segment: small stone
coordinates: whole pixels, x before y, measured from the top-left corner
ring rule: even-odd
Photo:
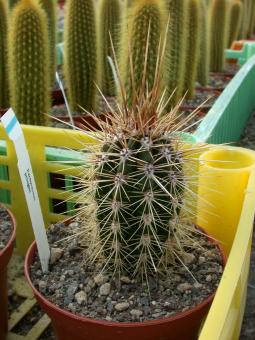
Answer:
[[[121,312],[127,310],[129,307],[129,303],[125,302],[121,302],[123,303],[117,303],[115,306],[115,310],[119,312]]]
[[[97,285],[101,286],[99,285],[102,285],[107,282],[109,278],[107,278],[109,277],[102,274],[98,274],[98,275],[94,277],[94,281]]]
[[[111,287],[110,283],[104,283],[104,284],[100,286],[99,291],[100,295],[105,296],[109,295],[111,288]]]
[[[212,280],[212,275],[207,275],[206,277],[206,281],[209,282],[213,281]]]
[[[194,288],[198,289],[202,287],[202,283],[201,285],[199,282],[195,282],[197,283],[194,283],[193,287],[194,285]]]
[[[183,293],[186,291],[191,289],[192,287],[192,285],[187,282],[183,283],[182,283],[177,286],[177,290]]]
[[[78,288],[78,287],[77,283],[73,283],[75,284],[72,284],[68,287],[67,292],[67,297],[70,299],[72,299]]]
[[[130,313],[134,318],[135,319],[139,320],[139,318],[143,315],[143,311],[136,309],[132,309],[130,312]]]
[[[83,291],[81,291],[75,294],[75,299],[79,305],[84,304],[87,300],[87,294]]]
[[[195,262],[195,255],[190,253],[185,253],[183,256],[183,261],[185,265],[187,265],[191,264]]]
[[[198,262],[200,266],[202,264],[205,263],[206,259],[205,257],[201,256],[200,255]]]
[[[50,263],[53,264],[55,263],[62,257],[63,253],[63,249],[59,248],[51,248],[50,257]]]
[[[122,276],[120,279],[121,282],[127,284],[131,283],[131,279],[130,278],[126,276]]]
[[[151,304],[155,306],[156,305],[156,301],[152,301]]]
[[[106,316],[105,320],[110,321],[112,321],[112,318],[110,316]]]
[[[41,280],[38,282],[38,286],[40,290],[44,290],[46,288],[47,284],[45,281]]]
[[[69,224],[68,227],[73,228],[78,228],[79,227],[79,223],[77,222],[73,222]]]

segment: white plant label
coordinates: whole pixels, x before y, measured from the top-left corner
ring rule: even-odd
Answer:
[[[50,257],[50,250],[48,242],[42,213],[38,194],[35,182],[29,155],[27,150],[25,141],[23,133],[20,125],[13,110],[11,108],[2,116],[1,121],[10,139],[13,141],[17,156],[18,164],[17,164],[26,200],[35,237],[35,239],[37,244],[38,252],[43,272],[48,272],[48,265]]]

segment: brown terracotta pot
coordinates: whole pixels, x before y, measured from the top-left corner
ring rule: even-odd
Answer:
[[[16,222],[14,217],[12,213],[7,209],[8,212],[10,216],[12,223],[12,235],[4,249],[3,248],[0,252],[0,340],[5,340],[7,336],[8,328],[8,305],[7,282],[7,266],[12,254],[15,241],[16,231]]]

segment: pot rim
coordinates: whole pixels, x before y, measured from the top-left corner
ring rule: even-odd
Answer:
[[[6,253],[7,253],[10,248],[12,247],[15,240],[16,234],[16,220],[12,212],[7,208],[3,205],[0,205],[5,208],[11,220],[12,226],[12,233],[10,238],[5,246],[0,252],[0,257],[1,257]]]
[[[88,322],[99,325],[103,326],[125,328],[139,327],[143,327],[163,324],[171,321],[172,322],[186,317],[196,311],[201,309],[209,303],[213,301],[216,291],[211,294],[200,303],[183,312],[178,312],[171,316],[158,319],[145,321],[141,322],[125,322],[109,321],[91,318],[77,314],[71,312],[61,308],[51,302],[43,295],[37,290],[31,280],[29,270],[35,254],[37,250],[36,242],[34,241],[30,246],[26,254],[24,264],[24,268],[25,276],[28,282],[34,293],[48,308],[52,309],[65,316],[74,319],[78,321]],[[208,237],[212,243],[216,244],[219,249],[222,256],[223,267],[225,267],[227,259],[226,255],[222,247],[219,242],[212,238],[205,232]],[[204,231],[203,229],[199,227],[201,229]]]

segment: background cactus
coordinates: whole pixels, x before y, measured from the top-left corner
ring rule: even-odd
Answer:
[[[200,53],[199,60],[198,64],[197,79],[201,86],[205,86],[207,85],[209,80],[210,62],[210,32],[209,25],[210,25],[209,21],[210,19],[208,13],[207,5],[205,1],[206,0],[202,0],[201,3],[201,10],[202,14],[201,19],[201,29],[202,35],[201,33]]]
[[[237,40],[238,34],[240,30],[241,23],[242,17],[243,4],[239,1],[241,0],[236,0],[231,3],[230,12],[229,31],[229,35],[228,46],[231,47],[233,41]]]
[[[168,33],[169,55],[169,71],[168,90],[171,95],[174,91],[170,104],[174,105],[181,99],[183,91],[185,70],[185,63],[187,50],[188,18],[188,2],[185,0],[168,0],[168,8],[170,16],[169,26]]]
[[[9,79],[11,99],[11,105],[22,123],[42,125],[46,123],[46,116],[43,114],[48,113],[50,105],[50,99],[49,90],[50,86],[49,63],[49,47],[47,27],[47,19],[45,13],[37,1],[31,0],[21,0],[13,10],[12,15],[8,40],[8,57]]]
[[[184,93],[188,92],[187,93],[186,98],[192,98],[194,94],[195,84],[197,76],[197,71],[199,59],[200,50],[201,32],[201,8],[199,0],[188,0],[188,37],[186,57],[185,71],[184,86]]]
[[[64,40],[65,51],[64,52],[64,73],[66,81],[71,109],[77,111],[82,111],[81,107],[87,110],[92,110],[95,108],[96,90],[95,82],[97,82],[98,69],[97,62],[97,46],[95,17],[94,0],[68,0],[67,3],[66,14],[66,24]]]
[[[10,0],[8,1],[9,5],[10,10],[11,9],[21,0]]]
[[[5,0],[0,0],[0,19],[1,17],[0,24],[0,106],[1,108],[5,108],[9,107],[9,97],[8,84],[7,63],[7,8]]]
[[[120,50],[120,61],[121,77],[125,86],[127,98],[127,101],[131,104],[136,96],[136,91],[141,88],[143,80],[143,73],[145,65],[146,46],[148,40],[149,47],[146,64],[146,78],[145,82],[148,90],[150,91],[153,86],[156,68],[158,51],[160,43],[160,39],[164,39],[167,22],[167,16],[162,1],[152,0],[142,0],[137,2],[132,3],[128,11],[128,17],[127,28],[124,20],[124,24]],[[130,54],[132,57],[132,77],[129,71],[130,69]],[[166,88],[166,78],[161,80],[163,85]],[[147,37],[149,33],[149,38]]]
[[[41,5],[42,7],[45,11],[47,15],[48,21],[49,43],[50,41],[50,63],[52,78],[52,85],[53,87],[55,82],[56,62],[56,7],[57,5],[55,1],[51,0],[40,0]]]
[[[211,40],[211,47],[210,70],[215,72],[219,72],[224,70],[225,64],[225,49],[228,43],[228,0],[212,0],[209,13],[211,24],[210,22]]]
[[[119,36],[121,13],[121,5],[119,0],[101,0],[100,4],[99,15],[99,30],[100,46],[101,70],[101,74],[102,90],[105,95],[112,96],[117,93],[114,85],[114,81],[111,68],[109,62],[107,58],[109,55],[114,61],[111,40],[112,39],[113,44],[116,55],[119,43]]]

